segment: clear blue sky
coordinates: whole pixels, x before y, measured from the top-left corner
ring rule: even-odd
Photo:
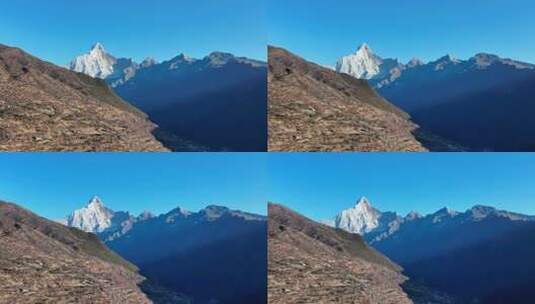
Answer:
[[[332,217],[342,209],[352,207],[360,196],[366,196],[375,207],[383,211],[395,211],[403,215],[412,210],[425,214],[434,212],[446,205],[461,212],[479,203],[494,206],[498,208],[535,215],[535,153],[518,154],[496,153],[328,153],[309,153],[307,154],[270,154],[269,166],[270,170],[270,200],[284,204],[312,218],[319,220]]]
[[[0,43],[20,47],[37,56],[60,65],[65,65],[75,56],[86,52],[97,41],[101,41],[109,52],[120,57],[131,57],[139,61],[148,56],[163,60],[169,59],[183,52],[193,57],[202,57],[213,51],[226,51],[242,56],[265,60],[266,54],[265,2],[244,0],[202,0],[192,1],[170,0],[93,0],[89,1],[55,0],[38,1],[32,0],[17,0],[2,3],[0,11]]]
[[[0,199],[14,202],[27,208],[40,215],[53,219],[62,218],[73,210],[83,207],[93,195],[98,195],[110,209],[129,211],[137,214],[146,209],[158,215],[179,206],[194,212],[212,203],[259,214],[266,214],[266,202],[268,198],[265,192],[265,165],[261,154],[199,153],[0,153]]]
[[[65,153],[2,153],[0,157],[0,198],[18,203],[48,218],[59,218],[84,205],[95,194],[100,196],[108,206],[115,210],[125,210],[138,213],[146,209],[160,214],[178,206],[194,211],[214,202],[237,209],[265,214],[267,201],[279,202],[315,219],[329,218],[339,211],[352,206],[360,196],[367,196],[378,209],[394,211],[404,215],[413,209],[425,215],[446,206],[462,211],[476,204],[487,204],[503,209],[535,215],[535,153],[529,153],[269,153]]]
[[[433,60],[449,53],[460,59],[465,59],[479,52],[487,52],[535,63],[535,3],[531,0],[450,0],[446,1],[432,0],[413,0],[409,1],[391,0],[339,0],[335,1],[313,0],[270,0],[268,5],[269,43],[275,45],[284,47],[308,59],[324,65],[334,65],[338,57],[354,52],[361,43],[366,42],[379,56],[397,58],[405,62],[415,56],[426,61]]]

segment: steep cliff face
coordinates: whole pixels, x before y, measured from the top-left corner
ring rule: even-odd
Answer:
[[[146,115],[120,98],[101,80],[68,70],[40,60],[19,49],[0,45],[0,150],[23,151],[160,151],[167,150],[150,133],[157,127],[147,119]]]
[[[378,252],[367,246],[360,236],[314,222],[280,205],[269,204],[268,212],[268,303],[383,303],[412,303],[400,286],[406,279],[400,272],[400,268]]]
[[[137,268],[111,251],[94,235],[47,220],[13,204],[0,201],[0,303],[147,303],[151,303],[137,286],[145,279],[137,273]]]
[[[268,99],[269,150],[274,151],[423,151],[427,150],[415,138],[412,133],[419,127],[410,121],[408,115],[377,94],[368,84],[366,80],[357,79],[349,75],[337,72],[306,61],[281,48],[269,47]]]

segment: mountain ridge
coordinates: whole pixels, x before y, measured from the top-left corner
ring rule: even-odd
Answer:
[[[394,59],[384,59],[372,53],[365,56],[348,55],[345,66],[338,65],[338,70],[360,78],[368,78],[371,85],[383,96],[397,106],[410,114],[414,122],[427,132],[444,139],[452,144],[440,145],[428,144],[435,151],[448,151],[449,146],[459,146],[459,150],[515,152],[535,150],[535,138],[532,131],[535,127],[532,117],[535,113],[535,107],[531,101],[535,93],[535,64],[501,57],[493,54],[480,52],[466,59],[457,59],[450,54],[426,63],[416,60],[404,64]],[[371,63],[372,77],[361,71],[357,73],[352,67],[359,67]],[[383,61],[396,62],[396,64],[382,64]],[[425,141],[427,136],[423,132],[421,140]]]
[[[190,57],[183,53],[180,53],[170,59],[159,62],[155,59],[151,57],[146,57],[140,64],[130,58],[122,57],[117,57],[107,52],[103,45],[99,41],[92,46],[88,53],[77,56],[69,63],[69,69],[95,78],[99,78],[107,81],[113,88],[123,85],[136,75],[139,71],[160,65],[170,70],[179,68],[180,63],[189,65],[200,64],[217,68],[234,61],[240,63],[247,64],[253,67],[267,67],[266,63],[259,60],[236,56],[230,53],[221,51],[214,51],[200,59]],[[203,67],[196,67],[197,70]]]
[[[363,43],[357,50],[355,54],[340,57],[336,65],[336,71],[350,75],[354,77],[370,80],[372,85],[378,89],[389,85],[396,80],[401,77],[403,73],[414,68],[419,68],[423,66],[431,66],[435,70],[442,70],[449,65],[464,65],[469,68],[485,69],[492,65],[497,63],[509,65],[518,69],[535,69],[535,64],[532,64],[508,58],[502,58],[497,55],[488,53],[480,52],[465,60],[457,59],[452,54],[447,54],[437,59],[425,62],[417,58],[413,58],[405,64],[401,63],[398,59],[388,58],[383,58],[375,54],[367,43]]]
[[[399,230],[401,226],[410,222],[427,222],[431,224],[437,224],[444,220],[458,218],[464,220],[480,221],[490,217],[497,217],[507,219],[513,221],[535,221],[535,216],[526,215],[518,213],[498,209],[494,207],[480,204],[476,204],[463,212],[444,207],[434,212],[424,215],[422,215],[415,211],[411,211],[405,216],[399,215],[395,212],[388,211],[384,212],[377,210],[365,197],[361,197],[357,202],[356,206],[339,212],[333,219],[322,221],[328,225],[344,230],[348,232],[363,235],[367,241],[373,244],[384,240]]]

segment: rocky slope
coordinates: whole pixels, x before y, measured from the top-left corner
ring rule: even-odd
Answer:
[[[150,134],[156,127],[144,114],[118,97],[106,84],[103,80],[92,78],[82,74],[69,71],[38,59],[19,49],[0,45],[0,150],[19,151],[160,151],[167,150]]]
[[[268,210],[268,304],[281,303],[412,303],[400,286],[406,278],[400,274],[400,268],[379,253],[367,246],[359,235],[350,233],[314,222],[280,205],[270,204]]]
[[[151,303],[138,287],[143,280],[136,268],[105,247],[94,235],[47,220],[13,204],[0,201],[0,303]]]
[[[346,74],[336,72],[306,61],[281,48],[269,47],[268,99],[269,151],[423,151],[427,150],[412,135],[419,127],[410,121],[408,115],[377,94],[365,80],[360,80]]]

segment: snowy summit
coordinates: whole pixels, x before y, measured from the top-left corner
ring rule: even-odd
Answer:
[[[376,75],[380,73],[380,67],[383,62],[381,58],[375,55],[370,47],[365,43],[358,48],[356,53],[341,57],[338,61],[335,68],[337,72],[348,74],[356,78],[363,79],[371,79]]]
[[[95,196],[87,203],[86,207],[74,211],[67,219],[67,226],[74,227],[83,230],[83,231],[95,233],[103,231],[112,225],[112,217],[114,216],[114,212],[104,206],[103,202],[101,201],[99,197]]]
[[[334,220],[334,226],[352,233],[357,233],[362,235],[373,230],[379,226],[379,219],[382,214],[371,205],[367,198],[363,197],[358,200],[358,201],[354,207],[344,210],[337,215]]]
[[[101,43],[96,43],[92,48],[89,53],[84,54],[77,57],[71,62],[69,68],[74,71],[78,72],[83,73],[92,77],[104,79],[110,75],[114,73],[114,66],[117,62],[117,59],[111,55],[107,53],[104,47]]]

